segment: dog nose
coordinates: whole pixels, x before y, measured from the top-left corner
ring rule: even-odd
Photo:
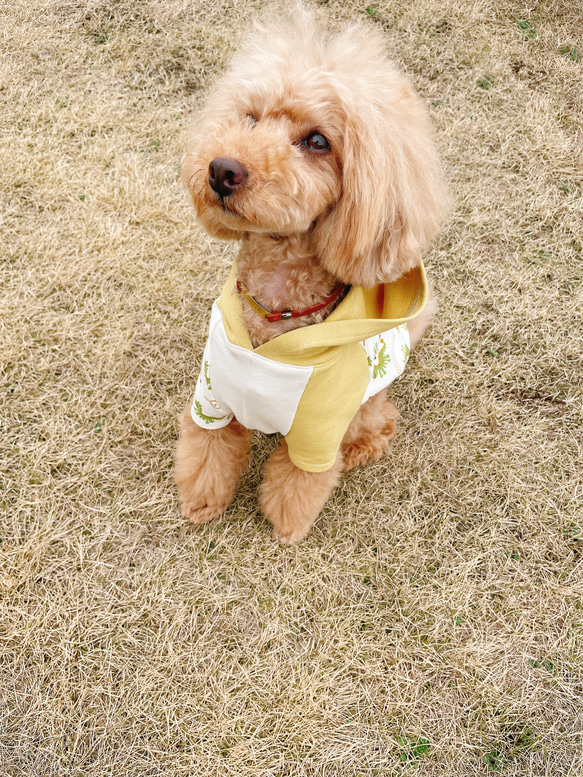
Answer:
[[[212,189],[222,197],[226,197],[244,185],[248,175],[247,169],[239,162],[235,159],[226,157],[217,157],[210,162],[209,167],[209,183]]]

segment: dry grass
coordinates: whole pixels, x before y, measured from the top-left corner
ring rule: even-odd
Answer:
[[[0,772],[1,776],[342,777],[377,775],[581,775],[583,771],[582,212],[583,14],[577,0],[379,0],[367,23],[383,26],[391,49],[431,106],[457,207],[447,230],[426,259],[442,303],[441,317],[395,390],[405,423],[389,458],[347,476],[308,539],[296,549],[279,547],[258,512],[256,487],[271,441],[261,438],[234,505],[221,520],[194,530],[181,521],[170,473],[178,412],[192,390],[211,303],[221,286],[234,250],[200,234],[178,180],[178,166],[190,117],[249,19],[265,10],[257,0],[3,0],[1,23],[1,367]],[[335,21],[365,14],[365,3],[328,1],[321,11]]]

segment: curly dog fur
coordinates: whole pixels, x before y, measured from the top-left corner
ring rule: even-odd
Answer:
[[[214,237],[241,240],[238,262],[239,280],[264,307],[271,310],[302,310],[326,299],[339,283],[370,287],[395,280],[417,265],[445,215],[447,197],[426,111],[408,81],[386,57],[382,35],[356,24],[334,35],[321,30],[310,14],[299,9],[291,22],[268,24],[249,38],[211,94],[184,159],[183,176],[202,226]],[[395,431],[398,413],[382,392],[362,405],[349,427],[334,465],[328,471],[315,473],[300,470],[290,461],[285,440],[267,463],[261,493],[261,506],[279,541],[292,544],[305,537],[344,470],[381,457]],[[184,516],[200,524],[222,513],[230,503],[248,456],[250,432],[235,420],[221,430],[202,429],[193,423],[188,406],[182,420],[175,470]],[[241,312],[254,348],[295,327],[323,321],[336,303],[306,317],[269,323],[243,302]],[[431,299],[421,314],[408,324],[413,348],[434,315],[436,305]]]

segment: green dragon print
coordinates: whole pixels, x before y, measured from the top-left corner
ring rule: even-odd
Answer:
[[[383,339],[380,337],[379,345],[375,344],[374,364],[372,359],[368,356],[368,361],[369,367],[372,367],[373,371],[373,379],[377,379],[379,377],[384,377],[386,374],[388,365],[391,360],[390,354],[386,353],[386,345]],[[381,343],[382,347],[378,348]]]
[[[207,387],[209,391],[212,391],[210,379],[209,374],[209,364],[208,360],[204,360],[204,376]]]
[[[204,414],[201,404],[198,400],[194,400],[194,410],[196,415],[207,424],[210,424],[217,421],[223,420],[226,416],[215,417],[209,416]]]

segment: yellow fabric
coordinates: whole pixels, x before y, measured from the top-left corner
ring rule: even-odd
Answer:
[[[294,421],[286,439],[291,460],[298,468],[310,471],[325,471],[334,465],[340,444],[351,421],[360,407],[369,379],[369,372],[365,350],[359,343],[352,343],[335,349],[338,353],[330,361],[315,367],[314,373],[301,399]]]
[[[353,286],[344,299],[324,322],[291,330],[254,349],[240,315],[240,301],[236,290],[237,268],[235,263],[218,302],[229,341],[235,345],[252,350],[263,357],[287,364],[314,367],[314,372],[303,394],[291,428],[286,437],[291,461],[301,469],[315,472],[327,470],[334,464],[340,444],[348,426],[361,404],[368,384],[369,374],[366,354],[361,344],[365,339],[382,333],[409,321],[419,314],[426,304],[428,292],[424,266],[420,265],[395,282],[368,289]]]

